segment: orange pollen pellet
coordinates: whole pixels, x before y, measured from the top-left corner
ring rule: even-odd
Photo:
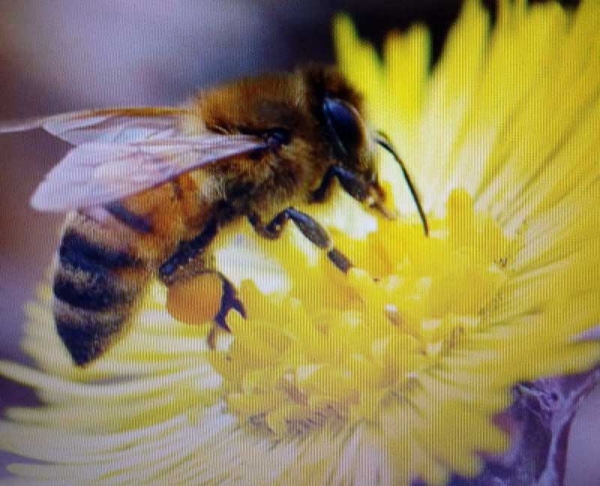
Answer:
[[[222,296],[222,281],[217,275],[209,273],[175,283],[169,287],[167,295],[167,309],[171,316],[178,320],[189,324],[196,325],[202,324],[212,320],[219,310]]]

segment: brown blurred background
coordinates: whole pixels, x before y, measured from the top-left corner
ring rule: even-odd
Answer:
[[[122,105],[167,105],[183,101],[198,88],[238,77],[276,70],[289,69],[305,61],[334,61],[331,38],[331,21],[336,11],[347,11],[353,16],[362,35],[379,44],[387,30],[405,28],[415,21],[426,22],[432,29],[434,58],[439,53],[447,29],[459,12],[461,0],[408,0],[391,2],[383,0],[308,0],[300,2],[282,2],[278,0],[183,0],[167,2],[163,0],[0,0],[0,121],[91,107]],[[50,262],[57,243],[61,216],[35,213],[28,205],[30,195],[49,168],[61,158],[68,146],[41,132],[0,136],[0,358],[27,362],[18,345],[24,318],[23,305]],[[569,483],[573,485],[600,484],[598,441],[597,400],[586,403],[574,427],[570,460]],[[33,393],[0,378],[0,410],[9,405],[36,402]],[[11,458],[0,455],[0,467]]]

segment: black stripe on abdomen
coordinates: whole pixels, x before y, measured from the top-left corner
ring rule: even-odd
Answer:
[[[108,269],[115,269],[127,267],[136,267],[141,264],[140,260],[123,251],[117,251],[101,246],[72,230],[67,230],[63,236],[60,247],[59,254],[60,263],[64,265],[69,265],[77,269],[89,272],[96,272]]]
[[[117,201],[104,205],[104,209],[116,219],[120,222],[136,232],[146,234],[152,232],[152,223],[145,217],[128,210],[121,202]]]
[[[122,333],[127,314],[119,313],[101,313],[86,311],[74,312],[63,307],[58,302],[55,306],[55,322],[57,331],[76,365],[84,366],[100,356],[114,341],[117,336]]]

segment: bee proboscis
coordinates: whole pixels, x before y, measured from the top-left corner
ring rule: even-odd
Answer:
[[[400,165],[427,234],[427,221],[413,183],[395,150],[383,134],[372,130],[365,121],[362,98],[334,67],[311,66],[292,72],[250,78],[200,92],[183,107],[98,109],[69,113],[0,126],[0,133],[41,128],[75,146],[48,174],[32,197],[31,204],[38,210],[68,212],[59,248],[53,280],[53,310],[57,331],[76,365],[83,366],[98,358],[125,332],[131,312],[148,280],[155,274],[168,286],[202,274],[217,276],[222,284],[221,304],[213,320],[218,326],[227,330],[226,315],[231,310],[246,314],[232,284],[210,264],[210,244],[221,227],[237,218],[246,218],[260,237],[278,238],[289,219],[345,273],[353,264],[336,248],[324,228],[309,215],[294,208],[300,203],[319,203],[328,199],[334,180],[358,202],[394,217],[384,204],[385,194],[378,181],[374,152],[378,145],[390,152]]]

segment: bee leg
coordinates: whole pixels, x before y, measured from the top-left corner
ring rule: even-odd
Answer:
[[[291,220],[307,239],[321,249],[327,252],[328,257],[342,272],[346,273],[353,265],[345,255],[335,248],[332,240],[324,228],[310,216],[292,207],[290,207],[278,213],[268,224],[263,223],[258,214],[250,214],[248,218],[253,227],[258,234],[266,238],[275,239],[280,236],[288,220]]]
[[[216,220],[208,223],[200,234],[190,241],[185,241],[181,242],[176,250],[159,268],[159,277],[167,286],[175,281],[201,273],[204,268],[201,259],[197,258],[211,242],[217,234],[218,226]],[[192,262],[197,262],[197,265],[191,265]],[[200,264],[201,268],[194,268]]]
[[[248,317],[242,303],[237,297],[235,288],[227,278],[217,271],[211,271],[209,272],[214,273],[222,280],[223,290],[219,312],[218,312],[213,319],[216,325],[211,328],[207,337],[207,343],[210,349],[212,350],[216,349],[217,339],[218,335],[223,331],[232,332],[227,324],[225,319],[229,311],[233,309],[239,313],[244,318]]]
[[[337,178],[344,190],[354,199],[378,210],[388,219],[394,219],[395,215],[383,205],[385,194],[379,185],[376,180],[369,182],[352,171],[338,165],[331,165],[327,171],[320,185],[312,194],[311,202],[320,202],[324,201],[329,193],[334,179]]]
[[[321,202],[325,200],[331,188],[334,179],[337,178],[345,191],[355,199],[362,202],[368,197],[368,192],[369,184],[359,176],[353,172],[339,165],[333,165],[328,168],[320,185],[312,194],[312,202]]]
[[[203,254],[205,249],[216,236],[218,228],[216,221],[206,225],[203,231],[192,240],[181,243],[176,251],[159,267],[159,278],[168,286],[183,279],[188,279],[202,274],[213,273],[222,281],[222,296],[219,310],[213,319],[218,326],[229,331],[225,318],[228,312],[233,309],[246,318],[246,313],[243,305],[236,295],[235,287],[224,275],[217,271],[207,267],[206,258]]]
[[[237,297],[235,288],[231,282],[224,276],[220,272],[214,271],[221,280],[223,289],[220,308],[218,312],[213,319],[220,328],[230,331],[225,320],[227,314],[232,309],[238,312],[242,317],[246,318],[246,311],[241,301]]]
[[[217,339],[218,335],[222,332],[219,327],[220,326],[212,326],[206,339],[207,344],[210,350],[215,350],[217,347]]]

